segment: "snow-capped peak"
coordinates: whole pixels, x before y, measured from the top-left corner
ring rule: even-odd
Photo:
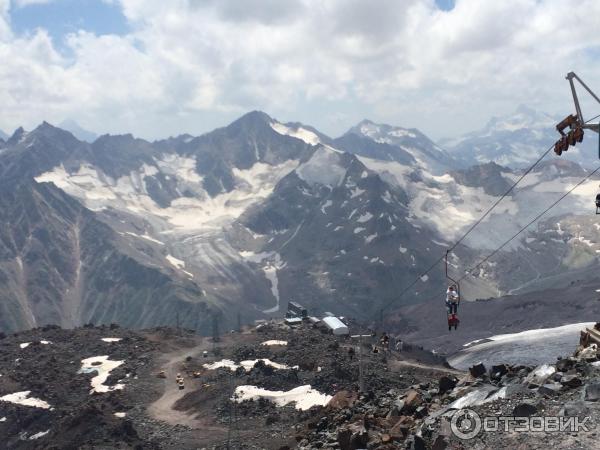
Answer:
[[[379,143],[385,143],[394,145],[396,143],[394,138],[401,138],[405,137],[412,138],[417,138],[419,133],[417,130],[404,128],[385,124],[377,124],[367,119],[365,119],[357,125],[349,130],[349,133],[359,134],[369,138]]]
[[[549,128],[553,128],[557,121],[556,118],[545,113],[539,112],[525,105],[520,105],[514,113],[504,116],[491,118],[484,129],[491,135],[494,132],[501,132],[505,131],[512,132],[522,129],[535,128],[533,129]]]
[[[425,135],[417,129],[411,128],[406,128],[384,124],[378,124],[368,120],[364,120],[350,129],[345,136],[352,135],[358,135],[369,139],[378,144],[385,145],[398,148],[409,154],[422,167],[433,173],[441,174],[454,166],[452,158]],[[367,154],[362,153],[365,156],[372,156]]]
[[[273,130],[280,134],[285,135],[299,139],[310,145],[317,145],[321,143],[319,136],[315,133],[301,126],[297,125],[287,124],[287,125],[274,120],[270,125]]]

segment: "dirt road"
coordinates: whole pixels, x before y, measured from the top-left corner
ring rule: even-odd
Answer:
[[[148,412],[150,416],[158,420],[166,422],[172,425],[182,424],[192,428],[206,428],[206,424],[183,411],[174,410],[173,407],[175,403],[185,395],[185,393],[197,388],[194,378],[185,378],[185,389],[180,390],[175,380],[177,374],[181,371],[180,367],[188,356],[195,358],[201,355],[203,351],[211,348],[206,337],[200,341],[198,345],[192,348],[183,349],[165,354],[161,359],[161,366],[165,373],[167,378],[163,380],[164,384],[164,391],[162,396],[148,407]]]

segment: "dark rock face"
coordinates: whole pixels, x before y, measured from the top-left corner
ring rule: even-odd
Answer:
[[[384,143],[378,143],[364,136],[354,133],[348,133],[333,141],[333,145],[337,148],[355,154],[376,159],[392,161],[396,161],[405,164],[416,164],[414,157],[400,147]]]
[[[398,290],[416,276],[416,267],[430,258],[430,251],[416,244],[415,235],[429,240],[428,230],[415,228],[408,217],[406,193],[401,189],[393,187],[367,168],[354,155],[341,154],[340,165],[346,173],[338,185],[330,186],[307,182],[297,172],[292,172],[278,183],[273,193],[266,201],[242,215],[239,222],[257,234],[275,234],[275,239],[260,249],[264,252],[277,251],[287,263],[286,271],[280,272],[279,286],[282,291],[293,292],[294,298],[302,304],[319,311],[340,309],[342,300],[344,314],[363,316],[377,311],[377,305],[372,300],[372,289],[378,289],[377,302],[385,303],[395,298]],[[327,273],[327,287],[323,289],[315,269],[320,268]],[[399,251],[398,242],[403,242],[408,250]],[[429,249],[437,248],[438,244],[431,243]],[[319,147],[316,152],[326,151]]]
[[[495,196],[500,196],[507,192],[511,185],[507,179],[501,175],[504,172],[511,172],[510,169],[504,168],[493,162],[485,164],[471,167],[465,170],[452,172],[452,176],[460,183],[467,186],[478,187],[482,187],[487,194]]]
[[[134,138],[131,134],[112,136],[105,135],[98,138],[91,146],[92,155],[91,162],[105,173],[115,178],[125,175],[144,164],[153,164],[152,156],[158,155],[156,151],[148,142],[143,140]]]
[[[179,154],[196,156],[198,163],[196,168],[198,173],[204,176],[204,187],[211,197],[220,193],[232,191],[236,186],[235,179],[232,169],[248,169],[255,163],[260,161],[273,165],[279,164],[290,159],[302,159],[308,156],[311,150],[309,145],[298,139],[292,139],[277,132],[271,127],[272,119],[264,113],[255,111],[245,115],[228,126],[180,144],[176,149]],[[156,147],[160,148],[167,143],[159,142]]]
[[[9,186],[13,186],[62,164],[66,167],[79,166],[81,159],[92,159],[91,150],[89,144],[80,142],[70,133],[44,122],[44,123],[31,132],[27,133],[20,127],[6,143],[6,148],[0,156],[0,183]]]
[[[33,182],[24,182],[12,187],[1,186],[0,194],[0,328],[11,331],[38,325],[53,324],[75,326],[90,322],[98,324],[116,322],[133,327],[162,324],[167,320],[174,320],[174,308],[180,308],[182,322],[192,328],[196,320],[206,326],[208,310],[205,304],[194,299],[203,296],[198,288],[188,286],[187,291],[175,292],[180,288],[169,276],[152,267],[145,266],[119,249],[119,238],[108,226],[98,220],[94,214],[51,184],[40,184]],[[169,297],[172,304],[165,304],[164,299]]]

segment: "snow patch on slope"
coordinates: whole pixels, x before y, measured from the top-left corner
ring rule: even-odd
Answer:
[[[236,189],[211,197],[207,194],[202,185],[202,178],[195,173],[196,159],[165,155],[162,159],[155,162],[162,172],[171,174],[177,184],[177,189],[181,192],[188,191],[194,193],[194,197],[177,197],[167,208],[161,208],[148,194],[144,178],[158,172],[157,167],[145,165],[125,176],[115,179],[88,165],[81,165],[77,172],[68,173],[62,165],[35,178],[39,182],[51,182],[69,194],[82,200],[87,208],[97,211],[112,208],[156,219],[164,223],[163,229],[170,231],[178,230],[186,232],[207,229],[220,229],[236,220],[248,207],[270,195],[278,181],[298,165],[297,161],[289,160],[276,166],[258,162],[247,170],[231,169],[238,182]]]
[[[108,378],[112,370],[124,363],[124,361],[110,361],[108,356],[96,356],[98,357],[93,357],[82,360],[82,366],[78,373],[88,373],[97,372],[97,375],[91,379],[91,384],[92,388],[90,393],[103,393],[123,389],[125,385],[121,384],[117,384],[110,386],[104,385],[104,383]]]
[[[0,397],[0,401],[2,401],[24,406],[34,407],[44,409],[49,409],[52,407],[48,403],[42,400],[33,397],[29,397],[30,391],[22,391]]]
[[[282,135],[285,135],[299,139],[310,145],[318,145],[320,141],[319,137],[313,132],[301,127],[294,128],[290,127],[278,122],[271,122],[271,128],[278,133]]]
[[[181,271],[191,278],[193,278],[193,274],[185,270],[185,262],[181,260],[176,258],[169,254],[166,257],[167,260],[172,266]]]
[[[211,363],[204,364],[203,367],[209,370],[215,370],[219,368],[226,368],[232,371],[236,371],[239,367],[243,367],[247,372],[251,371],[252,369],[258,361],[262,361],[266,365],[274,368],[278,370],[288,370],[291,368],[289,366],[271,361],[270,359],[262,359],[246,360],[242,361],[238,364],[231,360],[225,359]]]
[[[299,410],[307,410],[316,405],[325,406],[331,400],[332,396],[318,392],[320,391],[312,389],[310,385],[306,385],[295,388],[288,391],[273,391],[256,387],[256,386],[245,385],[236,387],[234,395],[232,399],[238,403],[247,400],[254,400],[262,398],[270,401],[281,407],[291,403],[295,401],[295,408]]]
[[[340,154],[328,147],[320,146],[308,161],[300,165],[296,170],[299,177],[311,185],[318,184],[333,186],[339,186],[345,177],[346,170],[342,165]]]
[[[165,245],[164,242],[158,240],[153,238],[147,234],[141,235],[139,235],[135,233],[127,231],[125,234],[132,236],[150,241],[156,243],[160,245]]]

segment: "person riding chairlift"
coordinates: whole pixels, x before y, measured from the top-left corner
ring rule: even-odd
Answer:
[[[459,301],[459,296],[454,285],[450,285],[446,293],[446,304],[448,311],[449,315],[453,314],[457,314],[458,303]]]

